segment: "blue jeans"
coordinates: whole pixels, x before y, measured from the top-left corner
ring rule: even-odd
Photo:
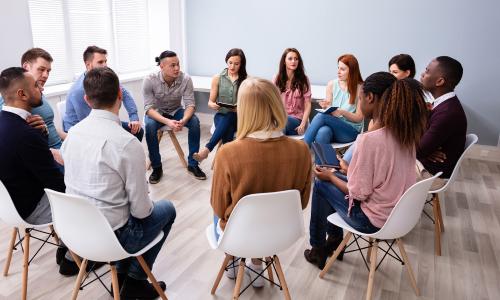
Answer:
[[[236,112],[228,112],[226,113],[216,113],[214,117],[215,130],[212,136],[206,146],[211,152],[220,140],[224,144],[233,140],[237,125],[237,116]]]
[[[141,127],[138,132],[135,134],[133,134],[141,143],[144,135],[144,131]],[[128,122],[125,122],[121,121],[122,126],[127,132],[131,133],[131,130],[128,125]]]
[[[303,121],[299,119],[291,116],[288,116],[287,119],[287,123],[285,128],[282,132],[286,135],[298,135],[298,133],[296,130],[296,129],[300,124]]]
[[[339,118],[327,114],[317,113],[305,133],[304,140],[310,148],[313,141],[325,144],[329,144],[333,142],[346,143],[355,140],[359,132],[351,125]]]
[[[164,242],[167,237],[176,217],[176,212],[173,205],[170,201],[162,200],[155,203],[152,211],[150,215],[142,220],[131,216],[126,224],[114,231],[120,243],[127,252],[134,253],[140,250],[154,240],[162,230],[165,236],[154,246],[141,255],[151,270],[159,251],[162,247]],[[117,262],[117,273],[126,274],[134,279],[141,280],[147,279],[147,276],[135,257],[131,257]]]
[[[162,166],[161,160],[161,156],[159,152],[159,144],[157,134],[158,129],[165,125],[147,116],[145,118],[146,136],[146,140],[148,148],[150,161],[153,168],[158,168]],[[199,151],[200,137],[200,123],[197,117],[193,114],[189,121],[185,125],[188,129],[188,145],[189,149],[188,162],[188,166],[197,166],[198,162],[193,158],[193,154]],[[177,121],[182,119],[184,115],[184,109],[180,108],[173,116],[165,115],[166,118],[172,119]]]
[[[330,236],[343,236],[343,229],[326,221],[328,216],[336,212],[352,227],[357,230],[364,233],[373,233],[380,229],[373,226],[360,207],[359,201],[355,201],[349,216],[348,213],[349,202],[345,198],[345,194],[334,185],[329,182],[319,180],[315,180],[312,199],[310,226],[310,244],[314,247],[321,247],[325,245],[326,241],[326,232]],[[335,174],[341,179],[347,181],[345,176],[339,174]]]

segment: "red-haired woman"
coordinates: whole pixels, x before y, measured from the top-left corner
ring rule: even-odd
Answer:
[[[279,72],[276,76],[273,81],[280,91],[281,95],[287,114],[287,124],[284,133],[287,135],[301,135],[305,132],[311,110],[311,89],[308,77],[306,76],[301,56],[298,50],[294,48],[287,48],[284,51],[280,60],[279,68]]]
[[[319,113],[315,116],[305,134],[304,140],[310,147],[313,141],[325,144],[334,142],[345,143],[354,141],[361,130],[363,125],[363,115],[360,108],[358,99],[360,86],[363,82],[360,72],[358,61],[352,54],[346,54],[338,57],[338,78],[329,82],[327,86],[326,95],[326,99],[319,103],[323,108],[334,107],[338,108],[330,114]]]

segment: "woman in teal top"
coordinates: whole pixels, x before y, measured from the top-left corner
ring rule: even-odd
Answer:
[[[353,142],[362,130],[363,122],[363,115],[359,106],[358,95],[359,97],[359,88],[363,82],[360,72],[357,59],[352,54],[346,54],[338,57],[338,78],[329,82],[327,88],[325,100],[319,102],[322,108],[337,107],[337,109],[330,114],[320,113],[316,114],[305,134],[304,140],[310,147],[313,141],[320,143],[327,144],[334,142],[341,143]]]
[[[193,158],[200,162],[208,157],[209,154],[221,140],[223,144],[233,140],[236,130],[237,122],[236,109],[238,89],[242,81],[246,79],[247,75],[246,68],[246,60],[243,50],[236,48],[232,48],[227,54],[225,60],[227,67],[221,73],[214,76],[212,80],[211,89],[208,104],[209,107],[217,112],[214,117],[215,130],[209,142],[198,153],[194,153]],[[235,108],[228,108],[226,105],[233,105]],[[222,107],[223,104],[227,107]]]

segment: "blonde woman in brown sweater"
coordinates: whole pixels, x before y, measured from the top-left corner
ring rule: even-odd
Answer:
[[[309,150],[305,143],[286,137],[282,133],[287,121],[287,116],[278,90],[273,83],[267,80],[256,78],[247,78],[241,85],[238,93],[237,122],[237,136],[235,141],[225,144],[218,152],[216,157],[212,184],[211,201],[215,216],[214,223],[223,231],[235,204],[243,197],[249,194],[282,191],[296,188],[301,194],[302,209],[306,207],[309,200],[311,188],[312,165]],[[253,258],[251,262],[253,270],[262,270],[261,261]],[[254,287],[263,286],[264,281],[260,277],[252,283]]]

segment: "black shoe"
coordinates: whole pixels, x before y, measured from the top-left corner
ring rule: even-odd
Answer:
[[[117,273],[118,281],[118,289],[119,293],[120,293],[123,286],[125,280],[127,276],[123,273]],[[111,283],[110,288],[110,293],[112,297],[113,295],[113,283]]]
[[[60,266],[59,271],[60,274],[66,276],[73,276],[78,274],[80,270],[76,262],[68,260],[68,259],[63,256]],[[86,272],[91,272],[92,270],[96,270],[106,264],[107,263],[101,262],[88,261],[86,268]]]
[[[56,261],[57,265],[60,265],[68,249],[68,248],[60,246],[57,248],[56,255]]]
[[[323,269],[325,265],[327,257],[327,256],[323,247],[313,247],[310,249],[306,249],[304,252],[304,256],[307,261],[319,267],[319,269]]]
[[[334,252],[342,242],[343,238],[342,236],[331,236],[329,235],[326,242],[325,249],[327,256],[332,256]],[[344,253],[345,247],[340,253],[336,259],[342,261]]]
[[[125,280],[121,289],[120,298],[123,299],[154,299],[160,296],[159,295],[152,284],[147,281],[149,280],[137,280],[127,276]],[[162,281],[158,281],[160,288],[164,291],[166,288],[166,284]]]
[[[187,171],[192,174],[195,178],[201,180],[205,180],[206,178],[206,174],[198,167],[200,166],[188,166]]]
[[[69,260],[63,256],[63,257],[60,263],[59,272],[61,275],[68,276],[74,276],[78,274],[79,272],[79,268],[75,262]]]
[[[163,171],[161,165],[160,167],[154,168],[153,167],[153,171],[151,174],[149,178],[149,183],[151,184],[155,184],[159,182],[163,174]]]

